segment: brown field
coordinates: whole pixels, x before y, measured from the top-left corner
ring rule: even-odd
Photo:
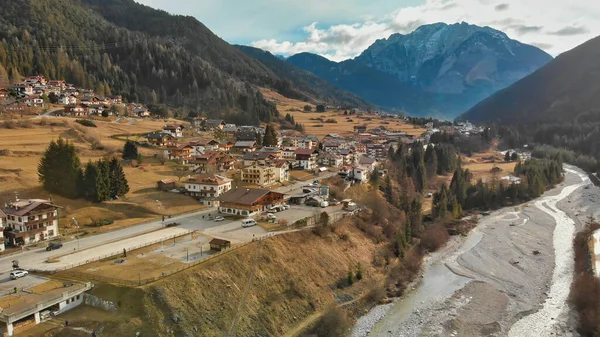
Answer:
[[[73,217],[79,221],[82,231],[92,233],[105,231],[158,218],[163,214],[175,214],[195,210],[201,207],[196,201],[191,198],[177,194],[157,191],[155,187],[158,180],[169,178],[177,178],[174,172],[174,165],[168,163],[162,166],[152,156],[160,150],[140,147],[140,151],[145,157],[143,164],[139,167],[124,166],[124,170],[129,181],[130,193],[120,200],[98,204],[94,204],[84,200],[72,200],[56,196],[51,196],[40,187],[37,175],[37,167],[40,157],[51,140],[62,137],[74,143],[83,165],[90,160],[95,160],[104,156],[119,156],[123,145],[123,140],[110,138],[115,135],[145,133],[161,129],[165,121],[138,120],[133,124],[96,121],[98,128],[87,128],[75,123],[73,119],[61,118],[45,118],[41,119],[22,120],[28,127],[11,129],[2,129],[0,135],[0,184],[0,202],[9,201],[17,191],[20,198],[52,198],[55,203],[63,207],[59,223],[62,233],[68,233],[75,228],[70,226]],[[112,225],[96,228],[86,227],[86,225],[97,219],[110,219],[116,221]]]
[[[385,118],[375,115],[364,114],[363,116],[352,115],[345,116],[343,110],[336,110],[319,113],[315,112],[315,105],[301,101],[287,98],[271,90],[263,89],[262,92],[265,98],[275,103],[280,113],[285,116],[288,113],[292,115],[295,121],[304,125],[306,134],[322,137],[330,133],[344,134],[353,133],[353,127],[360,125],[367,125],[369,129],[384,125],[389,130],[405,132],[410,135],[419,136],[425,131],[425,129],[408,124],[398,119]],[[322,123],[311,118],[335,119],[337,123]],[[312,105],[312,112],[306,113],[302,111],[305,105]],[[314,125],[323,125],[321,128]]]

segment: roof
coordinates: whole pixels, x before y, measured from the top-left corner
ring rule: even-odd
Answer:
[[[238,127],[234,124],[227,124],[223,127],[223,131],[226,132],[236,132],[238,131]]]
[[[376,161],[375,159],[370,157],[363,156],[359,158],[358,162],[362,165],[369,165],[375,163]]]
[[[223,245],[230,244],[230,241],[222,239],[216,238],[214,238],[208,243],[212,245],[217,245],[221,246]]]
[[[42,205],[46,205],[52,207],[59,208],[59,206],[52,204],[49,200],[41,199],[24,199],[8,203],[4,209],[1,210],[8,215],[13,215],[22,216],[30,212],[36,208]]]
[[[205,124],[206,127],[215,127],[222,124],[225,124],[223,120],[217,119],[210,119],[206,121]]]
[[[159,183],[168,184],[175,183],[177,182],[173,179],[163,179],[158,181]]]
[[[234,145],[234,147],[254,147],[256,142],[254,141],[237,141]]]
[[[243,160],[264,160],[270,157],[270,154],[268,153],[262,153],[250,152],[246,152],[243,157]]]
[[[314,154],[317,150],[315,149],[307,149],[297,148],[295,152],[296,155],[310,155]]]
[[[231,190],[224,194],[219,197],[220,202],[228,202],[237,204],[248,205],[252,205],[259,199],[270,193],[278,193],[263,189],[241,188],[236,188],[238,189]]]
[[[204,146],[208,145],[212,143],[215,144],[219,144],[218,141],[217,141],[213,139],[209,139],[205,138],[206,139],[201,139],[190,142],[190,145],[195,146]]]
[[[221,176],[213,174],[201,174],[196,176],[195,176],[186,180],[187,183],[191,183],[209,185],[222,185],[228,183],[232,181],[233,180],[222,176]]]
[[[181,128],[183,129],[184,128],[183,125],[179,124],[171,124],[169,125],[165,125],[163,128],[163,130],[175,130]]]
[[[281,152],[281,149],[278,147],[262,147],[264,148],[260,149],[260,152],[267,153],[276,153]]]

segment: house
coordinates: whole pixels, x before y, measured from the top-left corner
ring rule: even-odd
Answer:
[[[22,101],[14,100],[10,100],[5,102],[0,105],[0,110],[3,111],[15,112],[19,113],[24,111],[26,109],[27,105],[21,102]]]
[[[95,95],[85,95],[80,98],[81,103],[86,105],[95,104],[103,104],[105,99]]]
[[[255,150],[256,146],[256,141],[238,141],[233,145],[232,150],[236,151],[240,153],[247,152],[251,152]]]
[[[218,206],[218,201],[214,199],[231,190],[232,184],[232,179],[213,174],[201,174],[185,180],[184,185],[185,186],[186,194],[201,200],[202,203],[208,206]]]
[[[50,80],[49,82],[48,80],[47,86],[49,89],[60,92],[66,90],[66,85],[65,81],[61,80]]]
[[[147,141],[151,144],[157,146],[163,147],[164,146],[175,146],[177,142],[176,138],[171,135],[171,134],[160,132],[155,132],[147,135],[146,136]]]
[[[275,170],[275,177],[276,181],[283,183],[284,182],[289,181],[289,175],[290,165],[288,161],[284,160],[277,160],[271,163]]]
[[[219,213],[247,216],[252,216],[257,214],[272,207],[282,205],[285,203],[285,194],[262,189],[244,188],[236,188],[220,196],[219,199],[220,203],[219,208]]]
[[[225,125],[226,125],[224,121],[222,120],[213,119],[209,119],[205,121],[203,126],[205,131],[212,131],[216,129],[220,129],[222,130]]]
[[[285,159],[291,160],[295,160],[296,156],[296,152],[295,154],[297,148],[295,147],[284,147],[282,151],[282,157]]]
[[[150,112],[147,108],[143,107],[139,107],[139,108],[134,109],[132,113],[138,117],[142,118],[149,117],[151,116]]]
[[[33,90],[33,86],[29,84],[17,84],[12,87],[13,89],[17,94],[17,96],[22,97],[28,96],[34,94]]]
[[[317,166],[318,151],[315,149],[310,149],[298,148],[295,152],[296,156],[295,160],[296,160],[301,168],[305,170],[314,170]]]
[[[62,105],[76,105],[78,100],[77,101],[77,96],[73,94],[68,94],[70,95],[61,95],[59,98],[58,103]]]
[[[259,186],[269,186],[274,184],[277,182],[275,168],[267,164],[262,165],[258,164],[255,164],[250,166],[246,167],[241,170],[241,178],[242,182]]]
[[[44,107],[44,101],[41,97],[37,96],[30,96],[24,100],[24,103],[31,107]]]
[[[68,116],[87,116],[89,113],[88,106],[83,104],[75,104],[73,105],[66,105],[64,108],[64,114]]]
[[[211,250],[216,251],[221,251],[231,247],[231,242],[227,240],[217,238],[213,238],[209,243],[210,247]]]
[[[121,95],[117,95],[111,98],[113,104],[122,104],[122,97]]]
[[[183,137],[183,133],[184,127],[182,124],[168,124],[163,126],[163,132],[171,135],[174,137],[180,138]]]
[[[257,137],[257,133],[253,130],[239,129],[241,130],[236,133],[235,134],[235,140],[238,141],[256,141]]]
[[[368,181],[369,173],[368,169],[364,167],[360,166],[355,166],[354,168],[353,166],[351,177],[356,181],[362,183],[364,183]]]
[[[343,164],[343,160],[342,156],[336,154],[323,152],[325,153],[320,154],[318,159],[319,165],[323,166],[336,167],[341,167]]]
[[[230,152],[234,144],[233,142],[229,141],[223,141],[219,144],[218,149],[218,151],[225,152]]]
[[[222,131],[228,134],[234,135],[234,134],[240,130],[241,129],[234,124],[227,124],[223,127]]]
[[[283,153],[280,147],[264,147],[257,151],[257,152],[262,154],[264,154],[262,153],[271,155],[274,159],[278,159],[282,158]]]
[[[368,171],[369,172],[373,172],[375,169],[377,165],[377,162],[375,158],[365,156],[361,156],[358,160],[358,165],[359,165],[366,168]]]
[[[219,150],[220,144],[219,142],[213,139],[201,139],[193,141],[192,141],[188,144],[192,147],[193,151],[193,155],[199,155],[207,151]]]
[[[4,88],[0,88],[0,101],[4,101],[7,100],[10,94],[10,91],[8,89]]]
[[[164,179],[157,182],[157,189],[163,191],[168,191],[176,189],[176,181],[173,179]]]
[[[208,151],[198,156],[194,156],[191,162],[193,166],[193,170],[198,173],[207,173],[215,171],[224,171],[231,170],[236,162],[234,158],[228,154],[224,152],[214,151]]]
[[[21,200],[17,200],[6,204],[2,211],[6,221],[4,224],[4,234],[6,242],[12,245],[17,246],[32,244],[41,241],[52,239],[58,236],[58,212],[59,206],[52,204],[50,200],[36,199],[27,199]]]
[[[27,78],[23,81],[25,84],[29,84],[33,85],[34,84],[45,85],[48,83],[46,78],[43,76],[40,75],[36,76],[31,76]]]
[[[351,166],[343,166],[339,168],[338,175],[345,178],[348,177],[349,177],[352,175],[352,171],[353,167]]]
[[[358,134],[363,133],[365,133],[367,130],[367,125],[362,125],[358,126],[354,126],[354,132]]]
[[[385,145],[381,144],[366,144],[366,151],[367,155],[374,158],[378,158],[382,159],[387,157],[388,148]]]
[[[253,165],[257,163],[263,164],[267,162],[268,161],[276,159],[274,156],[268,153],[249,152],[245,152],[242,158],[244,167],[245,166],[249,166]]]
[[[351,149],[341,149],[338,151],[338,155],[339,155],[342,157],[343,163],[342,165],[354,165],[355,161],[355,156]]]
[[[178,161],[183,164],[189,163],[192,158],[192,147],[188,144],[182,144],[178,145],[167,146],[164,152],[166,157],[170,160],[174,160]]]

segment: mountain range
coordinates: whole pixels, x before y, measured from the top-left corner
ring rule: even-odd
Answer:
[[[386,39],[378,40],[356,58],[337,63],[314,54],[304,53],[291,56],[287,61],[316,75],[379,106],[390,109],[403,110],[412,115],[450,118],[464,112],[478,102],[501,89],[528,75],[550,61],[552,57],[538,48],[510,39],[503,33],[488,27],[481,27],[464,23],[450,25],[442,23],[420,26],[413,32],[407,35],[395,34]]]
[[[0,76],[17,83],[23,76],[40,74],[52,79],[64,79],[79,86],[94,89],[101,95],[122,94],[126,100],[152,104],[167,104],[182,115],[193,110],[239,123],[258,123],[272,120],[278,113],[275,106],[263,98],[257,87],[269,87],[291,97],[309,101],[367,107],[368,103],[352,94],[344,93],[323,80],[284,61],[272,70],[264,61],[250,56],[216,36],[205,26],[193,17],[175,15],[127,0],[11,0],[3,4],[0,13]]]

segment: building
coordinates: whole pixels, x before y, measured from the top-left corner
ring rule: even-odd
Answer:
[[[299,167],[305,170],[311,170],[316,169],[317,165],[318,151],[315,149],[310,149],[298,148],[295,152],[296,156],[295,160],[297,161]]]
[[[175,160],[180,162],[181,164],[185,164],[189,163],[192,158],[192,147],[188,144],[181,144],[179,145],[167,146],[164,152],[166,157],[170,160]]]
[[[226,193],[219,197],[220,204],[219,209],[219,213],[247,216],[253,216],[272,207],[282,205],[285,203],[285,194],[262,189],[238,188]]]
[[[21,246],[52,239],[58,236],[58,212],[59,206],[52,204],[49,200],[37,199],[27,199],[21,200],[17,200],[6,204],[2,211],[5,215],[4,234],[6,242],[15,246]]]
[[[31,107],[44,107],[44,101],[41,97],[37,96],[30,96],[24,100],[24,103]]]
[[[367,130],[367,125],[362,125],[358,126],[354,126],[354,132],[359,134],[361,133],[365,133]]]
[[[208,206],[219,206],[215,198],[219,197],[230,190],[232,186],[232,179],[213,174],[201,174],[185,180],[184,185],[187,194],[202,201],[202,203]]]
[[[277,160],[271,163],[275,170],[275,177],[276,181],[283,183],[284,182],[289,181],[289,175],[290,165],[288,161],[286,160]]]
[[[220,144],[219,142],[213,139],[200,139],[198,140],[192,141],[188,144],[193,147],[192,148],[193,155],[199,155],[207,151],[210,151],[219,150]]]
[[[7,100],[10,94],[10,92],[9,90],[4,88],[0,88],[0,101],[3,101]]]
[[[236,151],[240,153],[247,152],[253,152],[256,148],[256,141],[238,141],[233,145],[232,150]]]
[[[208,151],[198,156],[194,156],[191,162],[193,166],[193,170],[198,173],[206,173],[220,171],[225,171],[233,169],[235,163],[235,159],[230,155],[224,152],[214,151]]]
[[[222,130],[225,127],[226,123],[222,120],[213,119],[209,119],[204,122],[204,130],[207,131],[212,131],[218,129]]]
[[[377,165],[377,160],[371,157],[361,156],[358,160],[358,165],[359,165],[365,168],[370,172],[373,172],[375,169]]]
[[[368,156],[375,158],[386,158],[387,156],[387,152],[388,150],[386,146],[382,144],[366,144],[366,152]]]
[[[330,153],[323,153],[319,155],[319,165],[323,166],[336,167],[334,168],[340,167],[344,164],[344,160],[343,160],[342,156],[336,154]]]
[[[62,105],[76,105],[78,100],[77,101],[77,96],[72,94],[68,94],[70,95],[61,95],[59,98],[58,103]]]
[[[162,147],[165,146],[175,146],[177,142],[176,138],[174,137],[170,134],[161,132],[155,132],[147,135],[146,138],[148,142],[149,143],[153,145]]]
[[[276,159],[274,155],[267,153],[249,152],[245,152],[242,158],[244,167],[245,166],[250,166],[258,163],[259,164],[264,164],[269,161],[274,160]]]
[[[277,181],[276,176],[275,167],[268,165],[263,165],[256,164],[246,167],[241,170],[241,180],[246,183],[251,184],[258,186],[269,186],[275,184]]]
[[[166,133],[171,135],[174,137],[179,138],[183,137],[183,134],[184,126],[180,124],[169,124],[163,126],[163,133]]]
[[[169,191],[175,189],[176,189],[176,181],[173,179],[164,179],[157,182],[157,189],[163,191]]]
[[[213,238],[209,243],[210,247],[211,250],[216,251],[221,251],[231,247],[231,245],[230,241],[217,238]]]
[[[88,107],[87,105],[81,104],[76,104],[72,105],[66,105],[64,108],[64,114],[68,116],[86,116],[89,114]]]

